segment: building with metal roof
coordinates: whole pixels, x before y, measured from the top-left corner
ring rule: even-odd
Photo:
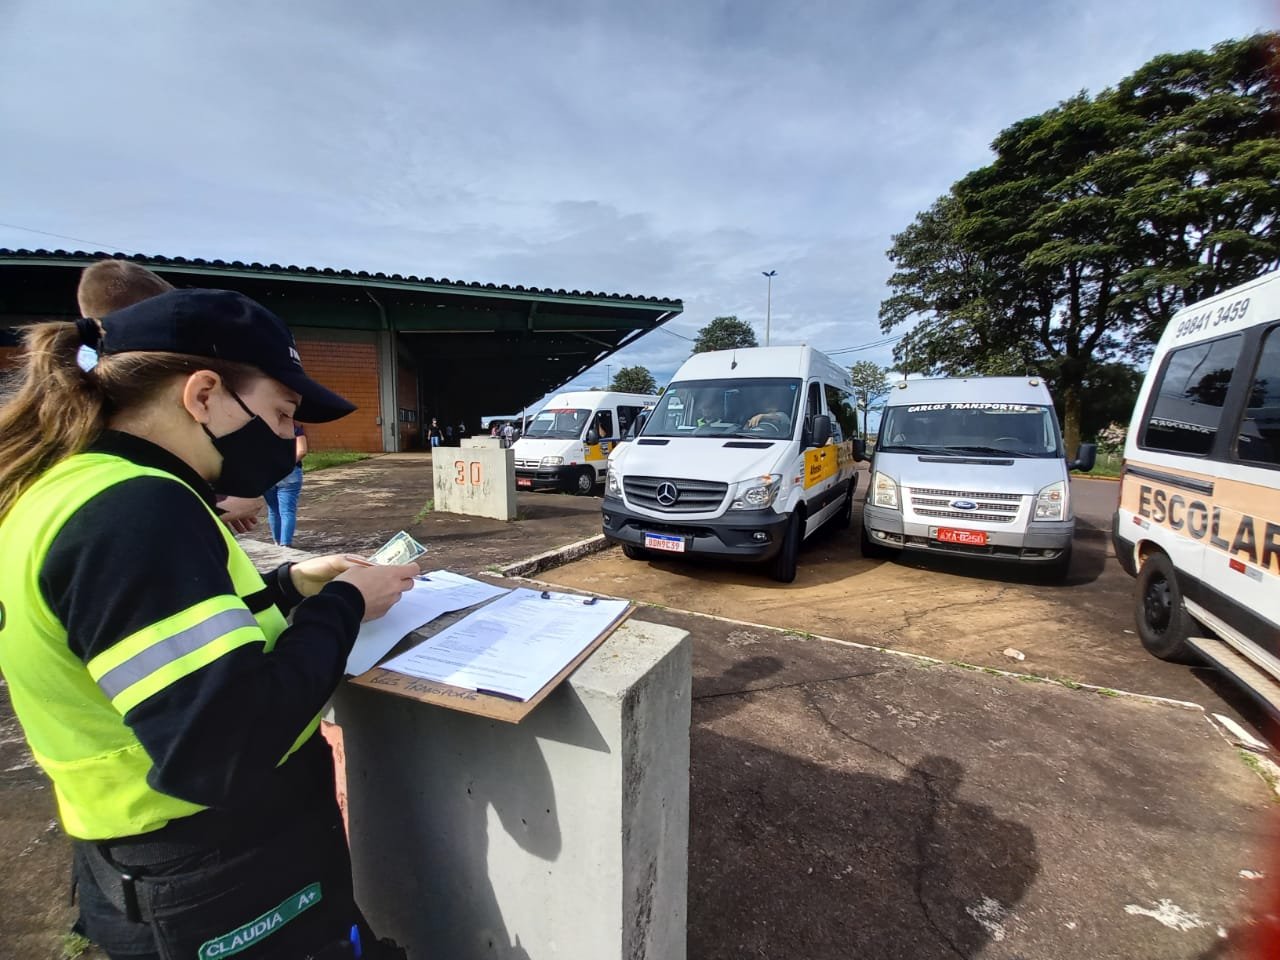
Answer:
[[[0,249],[0,367],[16,356],[17,332],[25,323],[77,317],[75,293],[80,271],[94,261],[109,256],[142,264],[178,287],[211,287],[238,290],[274,310],[292,328],[308,372],[359,404],[359,411],[339,422],[308,429],[314,448],[392,451],[420,446],[424,425],[434,416],[442,423],[478,430],[481,415],[523,408],[683,311],[681,300],[575,290],[571,291],[309,267],[77,251]]]

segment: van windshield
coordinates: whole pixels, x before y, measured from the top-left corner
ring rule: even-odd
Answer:
[[[577,439],[582,435],[591,411],[579,408],[544,408],[530,421],[522,436],[533,439]]]
[[[887,407],[880,428],[876,452],[924,453],[942,455],[996,455],[1014,457],[1056,458],[1064,457],[1056,418],[1051,406],[976,402],[956,402]]]
[[[695,380],[676,382],[669,386],[646,423],[642,435],[648,437],[740,437],[765,440],[793,437],[797,424],[797,409],[802,390],[799,379],[767,378],[728,380]]]

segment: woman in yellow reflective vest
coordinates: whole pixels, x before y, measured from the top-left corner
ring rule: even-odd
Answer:
[[[33,754],[53,783],[61,822],[72,838],[83,931],[113,957],[197,960],[362,956],[378,950],[353,900],[348,850],[336,802],[332,756],[317,729],[320,711],[339,681],[362,619],[381,617],[411,584],[416,566],[354,566],[340,557],[321,557],[259,574],[214,511],[217,494],[256,498],[294,466],[294,423],[334,421],[355,408],[305,375],[290,331],[278,317],[247,297],[226,291],[178,289],[97,319],[35,325],[27,331],[22,380],[0,413],[0,667]]]

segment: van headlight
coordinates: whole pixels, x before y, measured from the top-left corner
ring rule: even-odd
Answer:
[[[556,467],[562,465],[564,461],[563,456],[549,456],[541,458],[540,463],[540,467]]]
[[[892,509],[900,509],[898,486],[894,480],[885,474],[877,471],[872,479],[872,502],[874,506]]]
[[[730,505],[731,510],[755,510],[768,508],[773,504],[781,485],[782,475],[774,474],[740,482],[737,494]]]
[[[614,465],[611,461],[607,466],[606,483],[606,495],[621,496],[621,484]]]
[[[1058,481],[1040,490],[1036,498],[1034,520],[1063,520],[1065,516],[1066,500],[1066,482]]]

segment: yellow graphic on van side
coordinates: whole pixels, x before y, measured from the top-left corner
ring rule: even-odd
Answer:
[[[584,460],[587,462],[607,460],[608,456],[614,445],[614,441],[605,440],[595,444],[585,445]]]
[[[833,477],[840,472],[842,452],[840,448],[845,445],[829,444],[823,447],[806,450],[804,454],[804,487],[807,489]]]

